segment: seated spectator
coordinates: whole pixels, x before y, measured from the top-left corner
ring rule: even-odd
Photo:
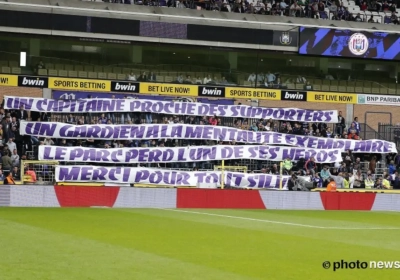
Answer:
[[[373,17],[373,16],[372,14],[368,21],[368,23],[375,23],[375,21]]]
[[[218,122],[217,119],[218,118],[214,115],[213,117],[209,117],[208,122],[211,126],[212,125],[216,126]]]
[[[317,167],[315,162],[315,158],[313,157],[312,157],[306,161],[304,167],[304,169],[312,175],[315,173]]]
[[[12,176],[11,172],[7,172],[4,180],[4,184],[7,185],[15,185],[15,182]]]
[[[356,130],[352,129],[354,130],[350,130],[350,134],[349,132],[347,139],[358,140],[360,140],[359,136],[357,135]]]
[[[37,75],[39,71],[41,69],[46,69],[45,66],[45,65],[41,59],[40,61],[36,66],[36,71]]]
[[[274,84],[274,83],[276,79],[276,76],[269,71],[268,71],[265,78],[266,83],[270,84],[268,85],[271,86]]]
[[[307,82],[307,80],[303,77],[300,75],[299,74],[296,80],[296,83],[301,84],[306,84]]]
[[[228,84],[228,82],[225,77],[222,77],[219,83],[223,85],[226,84]]]
[[[333,178],[329,178],[329,183],[328,183],[326,191],[329,192],[336,192],[337,190],[337,186],[335,180]]]
[[[202,84],[202,79],[199,77],[197,77],[194,82],[196,84]]]
[[[329,170],[329,167],[325,165],[321,171],[320,174],[320,178],[321,178],[323,183],[323,187],[325,187],[330,181],[331,174]]]
[[[251,73],[253,74],[250,74],[247,81],[253,83],[255,83],[257,76],[256,77],[255,73]]]
[[[298,17],[302,16],[301,15],[302,8],[297,4],[297,1],[294,1],[292,5],[290,7],[290,16]]]
[[[127,80],[134,81],[136,81],[137,80],[136,75],[132,72],[129,74],[128,75]]]
[[[191,84],[192,82],[191,76],[189,75],[187,75],[185,81],[184,79],[184,83]]]
[[[384,177],[384,179],[382,181],[382,187],[385,189],[391,189],[390,179],[390,175],[388,174],[387,173]]]
[[[148,79],[148,81],[156,82],[156,76],[154,72],[150,72]]]
[[[375,183],[374,186],[375,189],[381,189],[385,188],[383,186],[382,179],[380,178],[378,178]]]
[[[18,167],[13,167],[13,169],[11,173],[12,173],[12,176],[14,180],[19,181],[21,180],[20,173],[20,171]]]
[[[212,80],[211,75],[206,75],[208,76],[204,78],[203,83],[203,84],[207,84],[211,82],[212,82]]]
[[[329,12],[335,15],[337,14],[338,8],[334,0],[331,5],[330,5],[328,9],[329,9]]]
[[[393,12],[390,19],[392,20],[390,21],[394,24],[399,25],[399,20],[396,14],[396,12]]]
[[[139,81],[143,82],[148,80],[148,78],[146,72],[142,72],[142,73],[137,79],[137,81]]]
[[[359,134],[359,131],[356,127],[355,123],[353,122],[349,128],[348,127],[348,131],[349,135],[353,130],[356,134]]]
[[[358,13],[353,19],[353,21],[358,22],[362,22],[363,20],[361,17],[360,13]]]
[[[43,145],[54,145],[54,141],[49,137],[46,137],[43,142]]]
[[[5,177],[1,169],[0,170],[0,181],[3,181],[4,182]]]
[[[17,152],[17,149],[15,149],[14,148],[13,153],[11,157],[12,165],[14,167],[18,167],[20,164],[20,158]]]
[[[31,176],[30,177],[30,182],[36,182],[37,180],[36,172],[34,170],[33,166],[29,165],[26,165],[25,168],[26,172],[25,170],[25,175]]]

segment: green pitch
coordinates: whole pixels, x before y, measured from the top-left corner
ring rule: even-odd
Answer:
[[[230,280],[245,279],[400,279],[400,269],[343,269],[335,271],[321,267],[324,261],[386,261],[400,261],[400,213],[390,212],[283,211],[263,210],[190,210],[132,209],[0,208],[0,280],[28,279],[115,280],[155,280],[226,279]]]

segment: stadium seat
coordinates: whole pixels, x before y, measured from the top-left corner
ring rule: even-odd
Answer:
[[[120,80],[126,80],[127,75],[125,74],[117,74],[117,79]]]
[[[102,72],[98,72],[100,73],[97,73],[99,79],[107,79],[107,73]]]
[[[68,75],[68,71],[66,70],[58,70],[58,75],[62,77],[67,77]]]
[[[77,77],[78,76],[78,72],[73,70],[72,71],[68,71],[68,77]]]
[[[78,71],[78,77],[81,78],[88,78],[88,72],[84,71]]]
[[[58,70],[53,69],[49,69],[48,71],[48,75],[51,76],[58,76],[59,75]]]
[[[38,75],[43,76],[47,76],[48,74],[48,70],[46,69],[38,69]]]
[[[98,77],[97,72],[88,72],[88,78],[95,79],[99,78]]]
[[[11,72],[13,74],[21,74],[21,68],[19,67],[12,67]]]
[[[107,79],[112,80],[116,80],[117,78],[117,74],[113,73],[108,73],[107,75]]]
[[[5,74],[11,73],[11,68],[7,66],[3,66],[2,68],[1,66],[1,72],[3,73],[7,73]]]

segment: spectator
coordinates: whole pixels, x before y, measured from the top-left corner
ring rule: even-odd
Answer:
[[[363,177],[361,173],[361,170],[357,170],[356,174],[354,176],[354,184],[353,184],[355,188],[361,188],[363,181]]]
[[[303,77],[300,75],[299,74],[296,80],[296,83],[301,84],[306,84],[307,80]]]
[[[148,80],[146,72],[142,72],[142,73],[137,79],[137,81],[144,82]]]
[[[206,75],[208,76],[204,78],[203,83],[203,84],[207,84],[211,82],[212,80],[211,75]]]
[[[268,85],[269,84],[270,86],[273,85],[276,79],[276,76],[269,71],[268,71],[266,75],[266,79],[265,79]]]
[[[373,179],[372,180],[372,175],[370,174],[368,174],[367,177],[364,182],[365,184],[365,188],[368,189],[374,188],[375,183]]]
[[[16,167],[13,167],[12,172],[11,171],[13,179],[17,181],[20,181],[21,179],[20,171],[18,167],[14,166]]]
[[[373,16],[372,14],[368,21],[368,23],[375,23],[375,21],[373,17]]]
[[[16,150],[17,148],[17,147],[14,141],[13,142],[13,138],[10,138],[6,144],[8,148],[8,149],[10,152]]]
[[[333,178],[336,184],[337,188],[344,188],[344,180],[343,173],[339,172],[340,173],[336,176],[331,175],[331,178]]]
[[[21,105],[19,110],[16,113],[16,119],[19,121],[23,120],[27,120],[28,118],[28,114],[26,110],[25,110],[23,105]]]
[[[368,6],[366,2],[363,2],[360,7],[361,12],[362,11],[364,11],[368,10]]]
[[[375,189],[381,189],[385,188],[383,186],[382,180],[381,178],[377,178],[375,183],[374,186]]]
[[[136,75],[132,72],[129,74],[128,75],[127,80],[132,81],[136,81],[137,79],[136,80]]]
[[[12,165],[12,161],[9,155],[9,153],[7,150],[2,157],[2,167],[3,171],[8,170],[6,171],[11,171]]]
[[[351,123],[355,125],[354,126],[357,132],[356,133],[358,136],[361,131],[361,127],[359,122],[358,121],[358,117],[355,117],[353,122]]]
[[[333,178],[329,178],[329,183],[328,183],[326,191],[329,192],[336,192],[337,190],[337,186],[335,180]]]
[[[5,177],[1,169],[0,170],[0,181],[3,181],[4,182]]]
[[[154,72],[150,72],[148,79],[148,81],[156,82],[156,74]]]
[[[393,160],[391,160],[389,166],[388,165],[388,170],[390,175],[394,174],[396,171],[396,165],[395,165]]]
[[[51,138],[47,137],[46,137],[43,142],[43,145],[49,145],[47,146],[51,145],[54,145],[54,142]]]
[[[312,175],[315,173],[316,167],[315,159],[316,158],[312,157],[311,158],[307,160],[304,166],[306,172],[310,172],[308,173]]]
[[[376,164],[376,156],[373,156],[371,160],[370,159],[369,168],[369,172],[370,170],[372,174],[375,174]]]
[[[391,175],[387,174],[384,177],[383,181],[382,179],[382,187],[385,189],[391,189],[390,180],[390,176]]]
[[[313,90],[313,87],[309,81],[308,80],[304,86],[304,90]]]
[[[324,166],[320,173],[320,176],[323,182],[323,187],[327,186],[327,184],[328,184],[330,180],[329,180],[331,176],[331,174],[329,170],[329,167],[328,166]]]
[[[399,20],[396,14],[396,12],[394,12],[392,13],[390,18],[392,23],[397,25],[399,24]]]
[[[286,158],[283,162],[283,172],[286,174],[290,174],[291,169],[292,171],[293,164],[291,160],[289,159],[291,158]]]
[[[255,73],[251,73],[253,74],[250,74],[248,78],[248,82],[255,83],[257,76],[256,77]]]
[[[38,64],[36,66],[36,73],[38,74],[40,69],[45,69],[45,65],[41,59]]]
[[[6,177],[4,181],[4,184],[7,185],[15,185],[15,182],[12,176],[11,172],[7,172],[9,173],[6,173]]]
[[[12,165],[14,167],[16,167],[20,165],[20,158],[17,152],[17,149],[15,149],[14,148],[13,153],[11,157]]]
[[[192,84],[192,80],[190,75],[187,75],[185,81],[184,79],[184,83],[191,84]]]
[[[336,125],[336,134],[341,135],[342,135],[343,131],[344,130],[346,126],[345,123],[345,119],[342,115],[342,111],[339,111],[338,119],[338,123]]]
[[[33,169],[32,166],[27,166],[26,169],[25,175],[31,176],[30,177],[30,182],[32,183],[37,181],[36,173]]]

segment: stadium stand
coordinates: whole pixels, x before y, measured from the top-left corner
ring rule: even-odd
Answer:
[[[399,17],[400,9],[397,8],[400,3],[399,1],[324,1],[257,1],[253,0],[245,1],[240,0],[232,1],[203,1],[185,0],[181,1],[171,0],[144,1],[140,0],[84,0],[86,1],[141,5],[182,8],[202,10],[210,10],[215,11],[267,15],[280,16],[301,17],[319,19],[341,20],[385,24],[399,24]]]

